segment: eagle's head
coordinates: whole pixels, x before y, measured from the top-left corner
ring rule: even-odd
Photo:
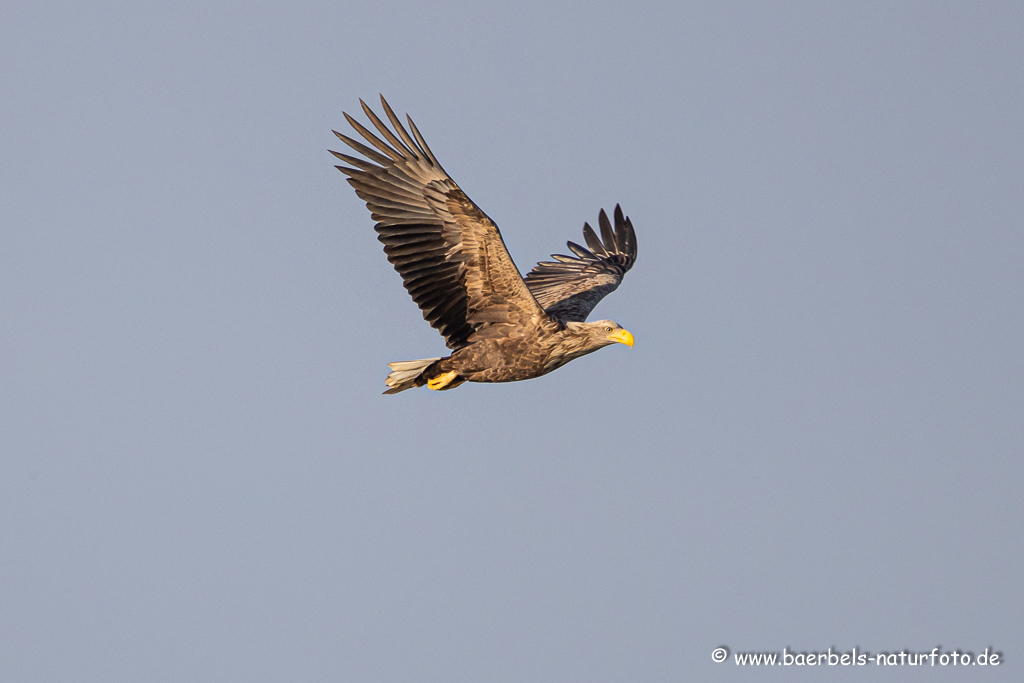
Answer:
[[[582,342],[580,355],[586,354],[613,343],[621,343],[633,347],[634,339],[631,333],[612,320],[601,320],[592,322],[566,322],[566,328],[571,334],[573,340]]]

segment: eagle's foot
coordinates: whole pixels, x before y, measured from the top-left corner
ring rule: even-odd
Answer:
[[[430,389],[435,391],[453,388],[462,384],[464,380],[457,380],[457,372],[451,371],[428,380],[427,384]]]

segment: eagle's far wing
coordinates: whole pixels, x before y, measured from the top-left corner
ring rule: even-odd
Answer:
[[[525,284],[505,246],[497,227],[466,195],[440,165],[411,119],[407,117],[411,136],[382,96],[381,102],[393,131],[361,100],[362,109],[383,140],[346,113],[347,121],[371,147],[335,131],[338,138],[365,158],[331,152],[349,166],[338,166],[370,211],[388,259],[403,278],[403,284],[421,310],[425,319],[443,335],[449,348],[459,348],[475,337],[509,335],[513,329],[535,327],[550,320]]]
[[[566,321],[583,322],[601,299],[619,286],[625,274],[634,264],[637,254],[636,236],[630,219],[624,216],[620,206],[616,205],[614,213],[614,230],[604,210],[599,211],[599,225],[603,240],[598,238],[588,222],[584,224],[583,233],[589,250],[571,241],[566,244],[576,256],[552,255],[554,262],[543,261],[537,264],[524,280],[540,305],[553,317]]]

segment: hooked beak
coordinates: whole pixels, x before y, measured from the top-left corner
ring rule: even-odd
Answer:
[[[621,343],[633,348],[634,340],[633,335],[625,329],[618,329],[609,334],[607,338],[615,342]]]

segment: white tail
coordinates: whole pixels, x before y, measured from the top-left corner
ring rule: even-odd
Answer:
[[[425,369],[440,358],[393,362],[388,364],[392,371],[385,380],[389,389],[383,393],[392,394],[417,386],[422,386],[425,382],[417,382]]]

